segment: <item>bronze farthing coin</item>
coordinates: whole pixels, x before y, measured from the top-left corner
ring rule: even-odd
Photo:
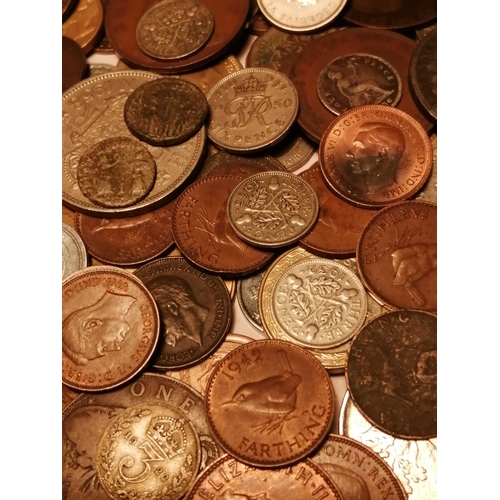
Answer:
[[[389,498],[403,500],[407,500],[408,496],[393,470],[370,448],[353,439],[335,434],[329,434],[319,451],[310,459],[320,466],[330,477],[339,489],[345,499],[357,498],[361,499],[382,500]]]
[[[119,71],[88,79],[76,85],[63,95],[62,112],[63,180],[62,185],[63,203],[73,209],[91,216],[112,217],[123,217],[141,214],[163,205],[188,178],[198,164],[203,153],[206,140],[204,127],[194,136],[184,143],[166,148],[159,148],[144,144],[156,160],[157,171],[156,181],[152,190],[144,200],[130,207],[115,209],[101,207],[89,201],[80,191],[76,177],[77,166],[80,158],[89,148],[104,138],[123,136],[134,138],[130,133],[123,119],[123,108],[127,98],[139,85],[160,77],[152,73],[134,71],[118,72]]]
[[[201,454],[199,438],[191,421],[177,409],[164,403],[151,403],[129,407],[112,420],[99,441],[97,456],[97,470],[100,483],[111,498],[115,500],[120,500],[124,497],[142,499],[156,498],[181,499],[197,475],[201,459]],[[153,460],[154,468],[148,462]]]
[[[213,372],[207,386],[206,405],[208,420],[216,438],[226,451],[242,462],[259,467],[275,467],[295,463],[316,449],[327,433],[333,418],[335,396],[327,372],[317,360],[303,349],[288,342],[273,340],[260,340],[238,347],[223,358]]]
[[[62,363],[63,383],[73,388],[88,391],[97,391],[118,387],[132,378],[146,365],[152,355],[159,337],[159,318],[157,306],[152,296],[142,282],[128,272],[111,266],[98,266],[89,268],[76,272],[63,282],[62,291]]]
[[[162,78],[141,85],[130,94],[124,106],[124,120],[131,133],[138,138],[154,146],[171,146],[185,141],[195,134],[203,125],[208,112],[208,104],[204,94],[197,86],[186,81],[174,78]]]
[[[319,161],[322,173],[329,186],[342,198],[356,205],[369,208],[377,208],[407,199],[418,192],[429,176],[432,166],[432,149],[428,135],[418,122],[404,112],[387,106],[377,105],[357,107],[342,114],[329,125],[322,138],[319,150]]]
[[[348,353],[346,373],[346,383],[354,403],[364,416],[376,427],[386,433],[402,439],[428,439],[436,436],[437,430],[437,317],[427,312],[408,310],[397,310],[379,316],[368,322],[354,338]]]
[[[87,253],[85,245],[78,233],[70,226],[62,222],[62,280],[66,279],[72,273],[84,268],[88,265]]]
[[[249,322],[260,331],[263,332],[263,328],[258,305],[259,291],[260,285],[267,269],[260,272],[238,280],[236,293],[238,302],[241,310]]]
[[[319,201],[319,216],[311,231],[299,240],[299,245],[313,254],[328,258],[355,254],[360,235],[363,229],[376,212],[355,206],[346,202],[334,194],[326,183],[320,169],[318,161],[308,169],[298,174],[302,178],[314,189]]]
[[[241,70],[219,81],[207,94],[207,98],[210,109],[210,122],[208,130],[208,137],[216,145],[231,152],[244,153],[258,151],[275,144],[286,135],[295,120],[298,109],[298,95],[293,85],[288,78],[278,72],[264,68],[250,68]]]
[[[210,10],[199,0],[164,0],[155,4],[145,12],[137,24],[136,33],[136,39],[139,46],[144,53],[156,59],[167,60],[183,58],[199,50],[209,40],[214,28],[214,19]]]
[[[287,137],[276,146],[268,151],[268,153],[279,161],[285,168],[287,172],[293,172],[306,164],[315,152],[315,148],[309,140],[304,137],[301,133],[294,129]]]
[[[196,269],[183,258],[171,258],[156,259],[133,272],[146,286],[156,301],[159,310],[162,326],[160,330],[162,344],[151,360],[155,368],[161,370],[183,368],[198,363],[212,353],[220,345],[229,329],[232,321],[231,298],[223,281],[220,277],[207,274]]]
[[[437,28],[425,35],[418,43],[411,60],[410,67],[410,87],[413,91],[418,101],[433,118],[437,119]]]
[[[62,92],[64,92],[80,81],[84,75],[87,67],[85,55],[79,45],[75,41],[70,38],[62,36]]]
[[[427,132],[433,125],[419,110],[410,93],[407,78],[411,59],[416,43],[412,40],[396,33],[382,30],[359,28],[338,30],[326,34],[306,47],[297,57],[289,75],[296,88],[300,98],[300,108],[297,120],[298,125],[310,139],[319,143],[324,132],[336,115],[326,109],[319,99],[316,86],[318,75],[329,62],[336,58],[354,53],[365,53],[380,57],[389,63],[397,72],[400,76],[402,81],[402,89],[401,98],[397,108],[407,113],[419,122]]]
[[[62,34],[67,37],[73,39],[82,49],[85,54],[89,53],[99,41],[102,31],[104,19],[104,12],[101,0],[78,0],[77,5],[62,26]]]
[[[271,470],[264,470],[251,467],[239,462],[229,455],[224,455],[201,475],[197,479],[186,495],[185,500],[217,499],[226,500],[316,500],[327,498],[331,500],[341,500],[345,498],[340,495],[338,488],[322,469],[309,459],[300,462],[290,467]]]
[[[88,149],[80,158],[77,169],[77,181],[82,194],[98,205],[110,208],[120,208],[132,205],[143,199],[151,190],[154,184],[156,176],[156,166],[154,158],[145,146],[134,140],[124,137],[115,137],[104,139]]]
[[[92,217],[77,213],[75,221],[76,228],[86,243],[89,253],[100,261],[117,266],[131,266],[140,264],[159,256],[173,246],[172,221],[172,215],[175,199],[164,206],[142,215],[117,219],[111,219]]]
[[[242,276],[261,269],[273,258],[274,253],[252,247],[239,238],[231,226],[227,212],[227,205],[230,194],[244,178],[235,176],[212,176],[198,181],[189,186],[179,197],[175,206],[173,216],[173,231],[176,244],[186,258],[199,267],[207,271],[233,277]]]
[[[319,99],[327,109],[337,115],[357,106],[372,104],[380,104],[395,106],[399,103],[402,91],[402,83],[399,74],[389,63],[381,58],[368,54],[351,54],[337,58],[332,61],[319,73],[317,81],[317,91]]]
[[[146,373],[119,389],[102,393],[84,394],[77,398],[63,413],[62,432],[63,460],[62,471],[63,497],[67,500],[85,500],[90,497],[94,500],[108,500],[109,498],[99,481],[96,463],[98,442],[112,419],[128,408],[139,404],[158,403],[166,403],[176,408],[191,421],[199,437],[201,449],[201,470],[208,466],[222,454],[220,448],[214,440],[206,419],[203,396],[187,385],[164,375]]]
[[[277,248],[287,246],[297,241],[310,231],[316,221],[319,209],[317,196],[309,184],[298,176],[287,172],[265,172],[250,176],[241,182],[233,191],[228,201],[228,212],[229,220],[233,229],[240,238],[255,246],[271,248]]]
[[[437,204],[421,201],[406,201],[379,211],[363,230],[357,248],[357,261],[361,278],[372,294],[382,303],[393,309],[415,309],[433,312],[437,312]]]
[[[164,74],[178,73],[195,69],[208,64],[228,50],[231,45],[243,31],[249,10],[249,0],[236,0],[225,4],[217,0],[204,0],[203,3],[214,16],[214,30],[207,44],[200,50],[182,59],[167,61],[161,61],[145,54],[138,45],[135,33],[139,21],[146,11],[156,4],[158,0],[136,0],[132,2],[123,2],[119,0],[111,0],[106,13],[105,26],[107,35],[116,53],[129,66],[141,69],[147,69]]]

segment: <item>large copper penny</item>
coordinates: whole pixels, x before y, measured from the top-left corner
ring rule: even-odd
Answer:
[[[366,226],[360,238],[357,250],[357,260],[362,280],[373,295],[382,303],[393,309],[414,309],[437,312],[437,205],[423,201],[407,201],[380,210]]]
[[[206,419],[203,396],[184,383],[162,375],[146,373],[119,389],[95,394],[82,394],[69,406],[63,411],[62,434],[62,447],[63,455],[62,474],[63,496],[64,500],[108,500],[109,497],[103,488],[98,477],[96,464],[98,443],[112,419],[128,408],[139,404],[158,403],[166,403],[174,407],[191,421],[199,437],[201,448],[201,460],[200,469],[203,470],[222,454],[220,448],[214,440]]]
[[[342,198],[356,205],[369,208],[377,208],[407,199],[418,192],[429,176],[432,166],[432,148],[428,135],[418,122],[404,112],[387,106],[377,105],[369,105],[354,108],[342,114],[329,125],[322,138],[319,150],[319,162],[324,177],[331,189]]]
[[[153,356],[152,363],[154,367],[161,370],[186,367],[198,363],[212,353],[220,345],[229,329],[232,321],[231,298],[223,281],[220,277],[207,274],[193,267],[183,258],[170,257],[156,260],[137,269],[134,273],[146,286],[156,301],[159,311],[162,324],[161,333],[161,345],[157,353]]]
[[[148,69],[164,74],[169,74],[192,70],[208,64],[228,50],[231,44],[243,31],[249,10],[249,0],[235,0],[230,2],[222,3],[218,0],[204,0],[203,4],[212,12],[214,19],[214,30],[207,44],[200,50],[184,58],[171,61],[161,61],[151,57],[143,52],[139,46],[135,34],[137,26],[142,16],[157,3],[157,0],[135,0],[131,2],[124,2],[120,0],[110,0],[106,14],[105,25],[107,35],[116,53],[129,66],[141,69]]]
[[[195,134],[203,125],[208,112],[208,104],[204,94],[197,86],[189,82],[170,77],[160,79],[145,83],[132,92],[124,105],[124,119],[131,133],[140,139],[154,146],[171,146],[185,141]]]
[[[346,382],[354,403],[363,415],[376,427],[386,433],[402,439],[428,439],[436,436],[437,430],[437,317],[429,313],[409,310],[399,310],[381,315],[366,324],[355,337],[349,350],[346,372]]]
[[[325,257],[334,257],[347,255],[355,253],[359,238],[363,229],[376,212],[355,206],[346,202],[333,193],[326,183],[320,169],[318,161],[308,169],[298,174],[302,178],[308,182],[318,196],[319,204],[319,216],[311,231],[299,240],[299,245],[313,254]]]
[[[80,81],[83,77],[87,68],[85,55],[79,45],[75,41],[70,38],[62,36],[62,92],[64,92]]]
[[[76,214],[75,223],[76,229],[82,237],[88,248],[89,253],[100,261],[109,264],[120,266],[133,266],[147,261],[159,256],[170,248],[174,243],[172,231],[172,215],[175,199],[164,206],[142,215],[117,219],[111,219],[92,217],[78,213]]]
[[[208,420],[216,438],[225,450],[242,462],[260,467],[275,467],[295,463],[316,449],[327,433],[333,418],[335,396],[327,372],[313,356],[298,346],[280,340],[261,340],[244,345],[232,351],[222,359],[213,372],[207,387],[206,402]]]
[[[79,0],[75,8],[63,24],[62,27],[62,35],[72,39],[80,46],[85,54],[88,54],[98,42],[101,36],[104,20],[104,12],[101,0]]]
[[[76,272],[62,283],[62,365],[63,383],[73,388],[88,391],[98,391],[117,387],[125,383],[142,370],[152,355],[159,337],[159,316],[157,307],[153,298],[143,283],[126,271],[111,266],[98,266],[89,268]]]
[[[241,276],[258,270],[265,266],[274,256],[274,252],[261,250],[250,246],[238,237],[231,226],[227,212],[227,205],[230,194],[244,178],[235,176],[212,176],[193,183],[179,197],[175,206],[173,216],[173,231],[176,244],[186,258],[202,269],[228,276]]]
[[[314,141],[319,143],[324,132],[336,115],[326,109],[319,99],[316,86],[319,74],[331,61],[339,57],[355,53],[361,53],[368,54],[382,58],[392,66],[400,76],[402,81],[402,89],[401,98],[397,108],[407,113],[419,122],[427,132],[433,125],[419,110],[410,93],[407,78],[411,58],[416,44],[413,40],[396,33],[382,30],[359,28],[351,28],[328,33],[312,43],[299,54],[290,72],[289,76],[296,88],[300,99],[300,108],[297,120],[299,125],[306,135]],[[354,78],[352,84],[356,83]]]

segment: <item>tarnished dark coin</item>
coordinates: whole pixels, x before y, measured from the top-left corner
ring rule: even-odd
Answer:
[[[62,476],[63,496],[65,500],[102,500],[108,500],[109,496],[103,488],[98,477],[96,464],[98,442],[111,421],[128,408],[139,404],[158,403],[166,403],[176,408],[191,421],[199,437],[201,448],[201,459],[200,470],[204,469],[221,455],[222,451],[213,438],[206,419],[203,396],[184,383],[163,375],[146,373],[118,390],[95,394],[82,394],[69,406],[63,412],[62,433],[62,449],[63,453]]]
[[[126,207],[134,204],[143,199],[151,190],[154,184],[156,176],[156,166],[154,158],[146,148],[137,141],[124,137],[113,137],[99,142],[84,153],[80,159],[77,169],[77,181],[82,194],[98,205],[113,208]]]
[[[75,41],[70,38],[63,36],[62,39],[62,92],[64,92],[77,83],[83,78],[87,67],[85,55],[79,45]]]
[[[94,53],[107,54],[114,54],[114,50],[104,30],[101,40],[94,49]],[[108,4],[109,4],[109,0],[101,0],[104,12],[104,17],[106,16],[106,12]]]
[[[101,262],[121,266],[130,266],[142,263],[159,256],[173,245],[172,222],[172,215],[175,199],[162,207],[141,215],[116,219],[111,219],[92,217],[83,214],[77,213],[75,220],[75,225],[87,246],[90,254]]]
[[[95,46],[98,42],[101,36],[104,20],[104,12],[101,0],[79,0],[69,16],[64,22],[62,26],[62,35],[72,39],[82,48],[84,54],[88,54]]]
[[[125,103],[124,110],[124,120],[131,133],[140,139],[154,146],[171,146],[185,141],[195,134],[203,125],[208,112],[208,104],[204,94],[197,86],[189,82],[174,78],[163,78],[145,83],[132,92]]]
[[[250,19],[249,24],[249,29],[250,33],[254,35],[259,36],[263,35],[271,26],[267,21],[260,11],[259,11]]]
[[[137,42],[142,51],[155,59],[166,60],[176,59],[185,57],[199,50],[209,40],[214,28],[214,19],[210,10],[200,0],[162,0],[151,7],[145,12],[137,24],[136,33]]]
[[[437,317],[429,313],[409,310],[399,310],[381,315],[366,324],[355,337],[349,350],[346,372],[346,382],[354,403],[360,411],[372,424],[386,433],[399,438],[408,439],[428,439],[436,436],[437,430]]]
[[[88,266],[87,251],[85,245],[78,233],[70,226],[64,223],[62,225],[62,281],[75,272]]]
[[[268,154],[277,159],[285,168],[287,172],[293,172],[306,164],[315,152],[315,148],[309,140],[303,136],[301,132],[294,127],[287,137],[276,146],[268,150]]]
[[[318,97],[327,109],[336,114],[340,114],[356,106],[371,104],[380,104],[395,106],[399,103],[402,91],[402,83],[399,74],[389,63],[381,58],[368,54],[351,54],[334,59],[320,72],[317,82]]]
[[[437,27],[435,29],[427,33],[418,43],[411,60],[410,69],[410,87],[413,91],[417,99],[425,109],[433,118],[437,119]]]
[[[155,368],[163,370],[188,367],[199,362],[210,355],[220,345],[229,329],[232,321],[231,298],[223,281],[220,277],[207,274],[193,267],[183,258],[170,257],[156,260],[137,269],[134,273],[146,286],[154,298],[158,307],[162,324],[160,331],[160,345],[151,362]]]
[[[258,249],[249,245],[239,238],[231,226],[227,212],[227,204],[230,194],[244,178],[235,176],[212,176],[198,181],[189,186],[179,197],[175,206],[173,216],[173,231],[176,244],[186,258],[202,269],[230,277],[239,277],[259,270],[267,264],[274,256],[274,252]]]
[[[258,302],[260,285],[266,272],[266,269],[260,272],[238,280],[236,293],[238,302],[243,313],[250,323],[261,332],[263,331],[262,322],[260,316]]]

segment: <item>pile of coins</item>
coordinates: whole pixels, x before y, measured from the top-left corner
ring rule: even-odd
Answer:
[[[435,1],[236,0],[223,4],[215,0],[75,0],[63,2],[62,189],[63,248],[62,295],[63,499],[282,500],[434,499],[437,495],[437,197],[436,192],[437,34]]]

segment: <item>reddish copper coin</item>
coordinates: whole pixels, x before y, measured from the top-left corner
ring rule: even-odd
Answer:
[[[104,31],[103,36],[97,46],[95,47],[94,52],[104,54],[110,54],[114,53],[114,50],[105,32]],[[101,0],[104,12],[104,17],[105,17],[108,4],[109,4],[109,0]]]
[[[369,105],[356,107],[342,114],[329,125],[322,138],[319,150],[319,161],[322,173],[331,189],[345,200],[361,207],[376,208],[404,200],[416,194],[424,184],[430,174],[432,167],[432,147],[428,135],[418,122],[406,113],[385,105]]]
[[[150,212],[138,216],[115,219],[98,218],[76,213],[75,225],[85,244],[89,253],[94,257],[103,262],[114,265],[123,266],[130,266],[142,263],[159,256],[173,245],[172,222],[172,214],[176,199],[166,205]]]
[[[76,5],[69,16],[62,25],[62,34],[72,39],[80,45],[84,53],[87,54],[93,49],[100,39],[104,21],[104,12],[101,0],[78,0]]]
[[[420,201],[407,201],[380,210],[366,226],[360,238],[356,255],[360,276],[367,287],[377,300],[393,309],[415,309],[433,312],[437,312],[437,204]]]
[[[83,78],[87,67],[85,55],[79,45],[73,40],[64,36],[62,38],[62,92],[64,92],[77,83]]]
[[[305,350],[286,341],[274,340],[261,340],[244,345],[233,350],[221,360],[214,370],[207,386],[206,405],[209,424],[221,446],[229,453],[242,462],[260,467],[272,467],[288,465],[300,460],[317,448],[329,430],[333,417],[335,395],[328,374],[319,361]]]
[[[76,0],[62,0],[62,16],[63,22],[67,16],[71,13],[76,3]]]
[[[402,83],[401,99],[396,108],[407,113],[419,122],[427,132],[434,126],[420,111],[413,99],[409,90],[407,74],[409,70],[411,57],[416,45],[414,41],[397,33],[381,30],[362,28],[352,28],[328,33],[305,48],[298,56],[290,72],[289,76],[299,93],[300,107],[297,122],[306,135],[319,144],[324,131],[336,116],[324,107],[318,96],[316,87],[318,76],[325,66],[338,57],[355,53],[369,54],[380,57],[389,63],[401,77]]]
[[[334,194],[323,179],[318,161],[308,169],[298,174],[302,178],[309,183],[319,198],[319,216],[312,230],[299,241],[299,245],[306,250],[316,255],[329,258],[354,254],[363,229],[376,212],[358,207],[346,202]]]
[[[249,8],[249,0],[234,0],[230,2],[222,3],[217,0],[204,0],[204,5],[212,12],[214,19],[214,30],[208,43],[199,51],[182,59],[169,61],[160,61],[149,56],[140,49],[135,36],[137,25],[144,14],[157,3],[157,0],[135,0],[131,2],[124,2],[120,0],[110,0],[106,13],[105,26],[107,35],[117,55],[133,68],[148,69],[164,74],[169,74],[192,70],[207,64],[228,50],[230,45],[243,31]]]
[[[274,256],[274,252],[261,250],[250,246],[238,237],[232,228],[228,218],[227,207],[229,197],[236,186],[245,178],[236,176],[213,176],[195,182],[180,195],[175,206],[173,216],[173,231],[176,244],[184,256],[196,265],[208,271],[228,276],[241,276],[258,270],[265,266]]]

